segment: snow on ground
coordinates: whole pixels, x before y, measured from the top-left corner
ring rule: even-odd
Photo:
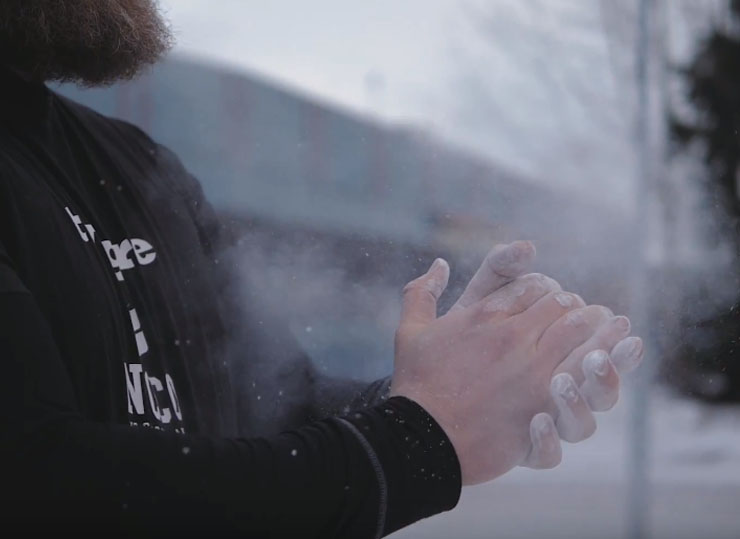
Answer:
[[[550,538],[593,539],[627,537],[626,505],[629,493],[626,479],[629,465],[629,396],[625,394],[617,407],[609,413],[599,415],[599,430],[591,439],[579,444],[564,444],[564,460],[558,468],[548,471],[537,471],[519,468],[489,484],[465,489],[459,505],[454,511],[428,519],[393,535],[394,539]],[[709,406],[673,396],[657,388],[652,395],[650,411],[651,455],[650,463],[651,493],[650,527],[653,539],[740,538],[740,406]]]

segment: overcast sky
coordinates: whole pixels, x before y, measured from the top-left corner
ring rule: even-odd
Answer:
[[[632,164],[629,65],[634,27],[629,0],[616,4],[594,0],[375,0],[371,2],[354,0],[162,0],[178,38],[177,52],[195,55],[241,67],[317,99],[389,121],[416,124],[524,174],[590,196],[617,200],[631,197],[634,169]]]
[[[441,62],[445,61],[452,33],[449,22],[460,12],[457,0],[374,0],[370,2],[347,0],[258,0],[221,0],[214,2],[203,0],[168,0],[164,3],[178,35],[178,50],[202,55],[246,67],[352,109],[365,110],[368,105],[367,78],[385,79],[385,114],[392,118],[418,118],[414,98],[440,83]]]

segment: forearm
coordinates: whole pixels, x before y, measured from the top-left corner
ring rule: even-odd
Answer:
[[[331,377],[319,371],[294,338],[283,321],[277,318],[265,316],[261,318],[262,323],[258,325],[247,318],[235,340],[239,344],[233,347],[230,359],[237,399],[240,421],[240,434],[253,435],[269,435],[287,429],[299,427],[311,421],[344,414],[349,410],[362,409],[381,403],[389,396],[390,377],[371,382]]]
[[[444,433],[418,405],[397,397],[380,406],[313,424],[266,439],[214,439],[119,426],[98,425],[77,418],[49,417],[3,448],[5,506],[9,518],[46,529],[64,523],[89,531],[114,524],[135,534],[216,532],[222,535],[329,537],[379,537],[419,519],[454,507],[460,490],[459,464]]]
[[[389,396],[391,377],[380,379],[370,383],[363,381],[325,376],[315,373],[314,378],[312,397],[310,404],[311,415],[314,420],[339,415],[348,411],[368,408],[384,402]]]
[[[29,293],[0,295],[0,344],[3,374],[0,378],[0,503],[5,521],[21,521],[23,526],[46,531],[62,523],[73,524],[75,530],[94,531],[114,526],[138,535],[210,533],[262,537],[299,535],[303,537],[377,537],[415,520],[448,509],[456,503],[460,487],[459,463],[444,433],[420,407],[402,398],[339,418],[328,419],[265,438],[211,438],[93,422],[77,412],[75,395],[49,330]],[[435,470],[434,476],[419,472]]]

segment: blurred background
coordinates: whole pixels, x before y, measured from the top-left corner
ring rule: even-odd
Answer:
[[[377,0],[373,2],[272,0],[163,0],[179,42],[169,59],[138,80],[101,91],[62,87],[61,91],[105,113],[130,120],[173,149],[199,179],[211,203],[241,238],[238,247],[245,278],[245,301],[260,300],[281,315],[319,369],[331,374],[369,380],[390,374],[401,287],[443,255],[454,271],[441,311],[452,303],[493,243],[531,238],[538,247],[538,267],[592,303],[603,303],[632,318],[635,333],[647,338],[648,352],[643,368],[625,378],[623,396],[615,410],[599,418],[599,430],[589,441],[564,447],[564,462],[552,472],[517,469],[491,484],[465,490],[458,508],[393,535],[399,538],[623,538],[740,538],[740,326],[740,226],[740,0]]]

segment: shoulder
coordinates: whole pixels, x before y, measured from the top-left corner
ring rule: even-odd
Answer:
[[[179,190],[192,189],[194,179],[187,171],[178,157],[171,149],[155,140],[138,126],[124,120],[102,114],[91,108],[59,94],[54,94],[62,108],[78,122],[91,134],[113,152],[122,154],[126,159],[155,167],[159,173],[172,181],[173,187]]]
[[[143,150],[150,150],[158,145],[146,132],[137,126],[129,122],[113,117],[104,115],[87,106],[55,92],[54,97],[59,106],[60,113],[68,116],[78,122],[88,131],[95,135],[106,139],[110,137],[115,138],[118,143],[134,144]]]

